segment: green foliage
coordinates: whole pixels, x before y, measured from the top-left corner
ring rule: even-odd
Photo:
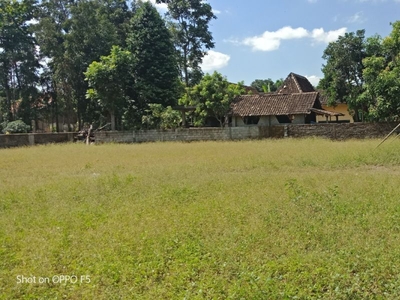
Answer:
[[[149,104],[149,108],[146,113],[142,118],[142,123],[147,129],[151,129],[155,128],[160,129],[171,129],[176,128],[180,125],[181,119],[181,115],[178,111],[174,110],[169,106],[165,108],[160,104]]]
[[[377,37],[371,40],[371,55],[363,60],[365,66],[363,73],[366,82],[365,87],[365,91],[362,95],[369,104],[370,116],[371,120],[386,120],[384,121],[396,120],[400,119],[400,43],[399,39],[400,35],[400,22],[394,22],[391,34],[383,40]]]
[[[175,46],[179,54],[179,64],[182,75],[182,80],[187,87],[192,86],[198,83],[202,77],[202,73],[200,65],[207,49],[212,49],[214,45],[212,34],[209,30],[209,24],[211,20],[216,18],[209,3],[201,0],[157,0],[157,3],[167,3],[168,7],[168,15],[171,21],[170,26]]]
[[[366,51],[365,30],[358,30],[356,33],[352,32],[339,37],[337,41],[330,43],[324,52],[323,57],[327,62],[323,66],[322,70],[324,74],[324,78],[319,82],[319,88],[323,89],[331,104],[338,102],[344,102],[348,104],[350,109],[355,111],[354,119],[358,122],[358,111],[363,112],[367,112],[367,107],[359,98],[363,91],[364,78],[362,73],[364,67],[362,62],[366,55]]]
[[[122,111],[127,105],[126,92],[128,87],[133,81],[132,72],[133,74],[131,59],[132,61],[132,56],[130,52],[114,45],[109,56],[103,56],[100,58],[100,62],[92,62],[85,73],[86,79],[90,87],[87,92],[87,98],[94,99],[109,112],[111,116],[111,126],[112,130],[115,130],[115,114],[118,112],[122,113]]]
[[[217,119],[221,127],[227,124],[227,115],[230,109],[231,104],[235,97],[245,93],[245,90],[242,83],[234,84],[229,83],[227,79],[217,72],[215,72],[211,75],[207,73],[198,84],[192,88],[188,88],[186,93],[181,100],[181,104],[191,105],[195,105],[197,117],[196,125],[203,126],[207,118],[211,117]]]
[[[153,103],[162,104],[164,107],[176,104],[179,97],[179,72],[171,36],[163,20],[153,5],[149,2],[139,3],[137,11],[131,21],[131,27],[128,35],[127,46],[128,50],[132,53],[133,70],[132,74],[134,78],[133,87],[133,96],[131,98],[135,100],[135,105],[140,109],[146,109],[148,104]]]
[[[1,77],[0,82],[0,98],[2,110],[7,114],[7,119],[12,120],[23,116],[28,122],[31,112],[31,108],[35,100],[36,88],[38,81],[37,71],[40,66],[36,49],[36,43],[31,23],[34,17],[36,9],[36,1],[32,0],[12,1],[14,0],[5,0],[0,2],[0,70]],[[15,108],[17,103],[23,101],[25,105],[19,112]]]
[[[255,88],[259,92],[263,92],[265,93],[270,92],[274,92],[282,85],[283,81],[284,80],[280,79],[275,82],[271,79],[269,78],[264,80],[258,79],[254,80],[251,84],[251,86]]]
[[[4,134],[19,133],[26,133],[30,130],[30,126],[26,124],[21,120],[18,120],[10,122],[1,125],[4,126],[3,130],[2,130]]]
[[[109,56],[101,57],[100,62],[94,62],[89,66],[85,75],[90,87],[87,92],[87,97],[91,99],[97,99],[101,107],[105,108],[110,113],[113,127],[116,116],[120,116],[124,128],[137,128],[143,124],[142,117],[151,106],[149,112],[155,107],[150,105],[157,104],[161,107],[174,105],[179,97],[180,87],[178,76],[178,68],[175,53],[170,34],[158,12],[150,3],[139,3],[135,14],[131,21],[127,41],[127,51],[117,47],[113,47]],[[173,120],[169,123],[160,120],[154,124],[150,119],[145,122],[148,126],[159,126],[166,127],[173,126]]]
[[[102,110],[96,102],[86,98],[87,84],[85,80],[84,73],[89,65],[94,61],[98,61],[101,56],[109,55],[112,45],[125,46],[127,26],[132,14],[124,0],[93,0],[89,1],[51,0],[41,1],[39,22],[36,26],[36,35],[40,45],[42,54],[49,59],[48,69],[53,95],[57,99],[59,112],[63,114],[66,119],[77,119],[81,128],[83,122],[92,122],[101,118]]]
[[[399,40],[400,32],[400,22],[398,21],[392,24],[393,28],[389,36],[383,39],[377,35],[364,39],[364,31],[358,31],[355,36],[354,33],[347,34],[328,46],[324,53],[324,58],[328,60],[323,69],[325,77],[321,81],[319,87],[323,89],[328,96],[331,104],[337,101],[347,102],[355,115],[355,120],[359,120],[357,112],[361,111],[363,120],[374,121],[388,121],[399,120],[400,116],[400,44]]]
[[[141,126],[142,117],[149,104],[156,103],[166,107],[175,105],[182,93],[180,78],[180,70],[186,74],[187,82],[198,82],[202,75],[200,65],[206,50],[213,47],[212,36],[208,29],[208,22],[214,17],[210,5],[200,0],[180,1],[168,1],[170,11],[171,31],[167,28],[165,23],[156,10],[149,2],[117,0],[94,0],[82,1],[60,0],[5,0],[0,3],[0,73],[5,75],[0,80],[0,114],[7,113],[6,120],[22,119],[27,122],[41,119],[58,125],[61,118],[68,124],[78,123],[80,129],[84,123],[101,123],[108,113],[117,127],[136,128]],[[120,47],[120,52],[127,50],[131,53],[131,59],[122,71],[104,67],[108,62],[102,58],[114,55],[112,46]],[[85,75],[90,65],[89,75],[93,86],[89,87],[90,80],[85,80]],[[111,76],[108,80],[104,77],[106,73]],[[115,72],[120,72],[120,78],[116,77]]]

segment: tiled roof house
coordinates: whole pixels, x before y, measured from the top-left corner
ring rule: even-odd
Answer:
[[[262,93],[250,95],[243,95],[236,98],[231,107],[232,126],[261,125],[274,125],[284,123],[289,123],[304,124],[316,122],[316,115],[333,116],[337,116],[342,115],[323,110],[320,101],[320,94],[316,91],[307,78],[294,73],[290,73],[280,88],[275,93]]]

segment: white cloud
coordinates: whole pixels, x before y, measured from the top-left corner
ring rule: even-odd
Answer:
[[[308,32],[303,28],[299,27],[299,28],[294,29],[290,27],[284,27],[274,32],[266,31],[260,36],[251,37],[244,39],[243,44],[250,46],[255,50],[264,51],[273,51],[279,49],[281,42],[281,40],[298,39],[308,36]]]
[[[306,0],[310,3],[314,3],[318,2],[318,0]]]
[[[212,12],[216,15],[221,14],[221,11],[219,10],[213,9]]]
[[[321,79],[320,77],[313,75],[309,76],[305,76],[310,82],[313,86],[317,86],[319,82]]]
[[[201,66],[203,71],[207,72],[223,68],[223,67],[227,66],[230,59],[229,55],[211,50],[204,56],[203,61]]]
[[[331,42],[333,42],[337,40],[339,36],[343,36],[347,31],[347,28],[344,27],[337,30],[334,30],[325,32],[323,28],[315,29],[311,32],[311,37],[317,42],[322,42],[327,44]]]
[[[364,23],[366,20],[365,16],[364,18],[364,14],[361,10],[360,12],[358,12],[348,18],[347,21],[349,23]]]
[[[344,35],[348,28],[342,28],[335,30],[325,32],[323,28],[313,29],[311,32],[301,27],[295,28],[289,27],[287,26],[273,32],[265,31],[262,35],[245,38],[244,40],[240,41],[233,39],[225,41],[237,44],[241,44],[249,46],[255,51],[273,51],[279,49],[282,40],[287,40],[307,38],[311,38],[315,42],[319,42],[328,43],[336,40],[340,35]]]

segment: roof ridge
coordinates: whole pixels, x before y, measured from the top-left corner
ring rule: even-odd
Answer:
[[[319,93],[318,91],[311,91],[309,92],[303,92],[295,93],[291,93],[292,95],[301,94],[306,94]]]
[[[307,78],[307,77],[304,76],[293,72],[290,73],[296,76],[301,78],[309,80]]]
[[[297,78],[297,74],[296,74],[292,72],[291,74],[290,74],[295,83],[297,88],[299,91],[299,93],[302,93],[303,92],[301,88],[299,83],[298,82]]]

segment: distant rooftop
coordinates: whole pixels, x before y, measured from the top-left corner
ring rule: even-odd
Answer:
[[[277,93],[280,94],[287,94],[300,93],[315,92],[315,89],[306,77],[296,74],[292,72],[288,76],[284,81],[283,85],[282,86],[278,88]]]

